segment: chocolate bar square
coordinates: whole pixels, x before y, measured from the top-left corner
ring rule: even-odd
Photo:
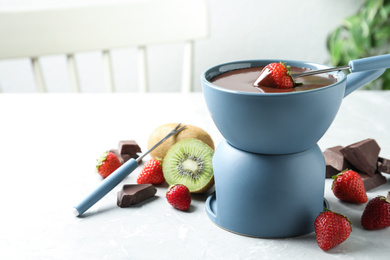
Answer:
[[[125,184],[119,192],[118,190],[117,197],[117,205],[122,208],[131,206],[147,199],[154,196],[156,194],[157,190],[152,184]]]
[[[368,191],[386,183],[387,183],[387,179],[379,172],[376,172],[373,176],[369,176],[369,175],[363,173],[359,173],[359,174],[363,181],[364,186],[366,191]]]
[[[118,145],[118,149],[120,154],[125,154],[134,155],[138,153],[141,153],[141,150],[138,144],[133,140],[122,140],[124,141],[120,141]]]
[[[344,170],[352,168],[348,161],[346,160],[340,150],[343,149],[343,146],[335,146],[325,150],[323,153],[325,159],[326,167],[326,178],[330,178],[335,175],[336,175]]]
[[[132,156],[128,154],[122,154],[121,157],[123,158],[124,162],[128,161],[130,158],[134,158],[134,159],[138,158],[138,155]]]
[[[390,160],[388,159],[384,159],[386,158],[379,157],[378,160],[377,169],[379,172],[386,173],[390,173]]]
[[[377,143],[374,139],[367,139],[347,146],[339,151],[344,155],[345,159],[360,171],[370,176],[374,176],[377,169],[377,165],[380,148]]]

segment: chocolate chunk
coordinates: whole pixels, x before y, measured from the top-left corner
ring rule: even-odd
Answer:
[[[352,168],[348,161],[346,160],[340,150],[343,149],[343,146],[337,146],[326,149],[323,153],[325,159],[326,167],[326,178],[330,178],[335,175],[346,169],[350,169]]]
[[[378,156],[379,156],[380,148],[374,139],[367,139],[347,146],[340,150],[340,151],[344,156],[346,160],[363,173],[364,173],[370,176],[374,176],[377,168]]]
[[[131,158],[137,159],[140,156],[137,154],[119,154],[118,150],[116,149],[112,149],[108,151],[111,152],[115,154],[118,158],[121,163],[122,164],[126,162]]]
[[[138,158],[138,155],[136,155],[133,157],[131,155],[127,154],[122,154],[121,156],[123,159],[125,163],[127,161],[131,158],[135,158],[134,159]]]
[[[125,141],[120,141],[118,145],[118,150],[119,154],[123,157],[124,162],[125,162],[131,158],[137,159],[140,156],[136,153],[140,153],[142,152],[141,149],[137,143],[133,140],[123,140]]]
[[[378,160],[377,169],[379,172],[386,173],[390,173],[390,160],[388,159],[384,159],[386,158],[379,157]]]
[[[373,177],[363,173],[359,173],[360,177],[362,178],[365,189],[367,191],[377,187],[383,184],[387,183],[387,179],[379,172],[376,172]]]
[[[121,154],[125,154],[134,155],[138,153],[141,153],[141,150],[138,144],[133,140],[127,140],[123,141],[120,141],[118,147],[119,153]]]
[[[120,155],[117,149],[110,149],[109,152],[114,153],[118,158],[121,164],[123,164],[125,162],[124,158]]]
[[[117,194],[117,205],[122,208],[131,206],[132,205],[136,204],[149,198],[154,196],[156,194],[157,190],[152,184],[125,184],[127,185],[123,185],[123,187]]]
[[[387,197],[388,200],[390,200],[390,192],[389,190]]]

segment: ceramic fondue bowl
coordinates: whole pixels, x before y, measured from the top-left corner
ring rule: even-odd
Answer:
[[[383,73],[385,69],[352,73],[347,76],[342,72],[333,72],[332,74],[337,80],[335,84],[316,89],[298,92],[278,93],[250,93],[231,90],[217,86],[210,82],[212,78],[222,73],[235,69],[264,66],[272,62],[277,62],[281,60],[250,60],[233,62],[215,66],[204,72],[201,78],[203,91],[208,109],[216,126],[228,143],[237,148],[250,152],[266,154],[283,154],[299,152],[312,147],[317,143],[327,130],[337,114],[343,98],[356,89],[378,77]],[[314,69],[329,68],[324,65],[308,62],[284,60],[289,66],[304,67]]]

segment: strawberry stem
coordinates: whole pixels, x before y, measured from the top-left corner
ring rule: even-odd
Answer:
[[[105,152],[101,155],[99,159],[97,159],[96,170],[97,173],[99,168],[103,163],[107,158],[108,152],[108,151]]]
[[[286,62],[280,62],[280,64],[282,64],[287,70],[287,74],[291,79],[293,83],[293,87],[300,86],[298,85],[303,85],[303,83],[302,82],[298,83],[296,83],[295,79],[291,76],[290,72],[291,68],[289,65],[286,65]]]
[[[349,222],[351,230],[352,232],[352,224],[348,217],[340,213],[332,211],[333,210],[327,209],[325,206],[324,208],[324,212],[328,211],[333,213],[337,215],[339,215],[343,217]]]
[[[386,196],[382,196],[378,195],[380,196],[376,196],[379,197],[380,200],[383,200],[390,204],[390,200],[385,197]]]

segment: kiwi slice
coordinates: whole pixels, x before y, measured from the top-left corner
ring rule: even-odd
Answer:
[[[197,139],[184,139],[173,145],[168,151],[163,160],[163,172],[165,179],[169,185],[180,184],[187,186],[191,193],[200,193],[204,192],[213,186],[214,182],[214,179],[212,163],[212,158],[214,153],[213,149],[203,142]]]

